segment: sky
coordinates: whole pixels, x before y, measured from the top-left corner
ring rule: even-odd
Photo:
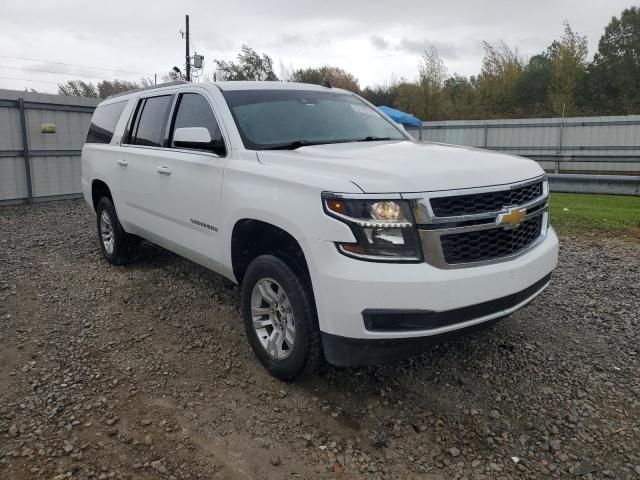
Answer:
[[[234,60],[243,43],[271,57],[278,76],[282,71],[327,64],[340,67],[354,74],[363,86],[383,83],[402,78],[413,80],[417,75],[420,58],[425,48],[435,45],[451,74],[473,75],[479,72],[483,56],[483,40],[494,44],[500,41],[517,48],[525,59],[544,50],[552,41],[562,35],[564,20],[568,21],[574,31],[587,36],[591,56],[596,49],[598,41],[610,19],[633,4],[628,0],[509,0],[404,0],[400,2],[369,0],[243,0],[224,1],[200,0],[107,1],[99,4],[82,0],[0,0],[0,88],[16,89],[33,88],[41,92],[57,92],[56,83],[78,78],[93,82],[116,78],[136,81],[142,76],[158,75],[158,81],[175,65],[184,66],[184,42],[179,31],[184,30],[184,14],[190,14],[192,51],[205,56],[204,75],[213,73],[215,59]]]

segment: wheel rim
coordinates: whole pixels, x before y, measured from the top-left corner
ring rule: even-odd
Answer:
[[[112,254],[114,247],[114,238],[113,229],[110,216],[106,210],[103,210],[100,219],[100,230],[101,240],[105,250],[108,254]]]
[[[281,360],[288,358],[292,353],[295,343],[295,321],[291,304],[285,291],[279,283],[270,278],[263,278],[255,283],[251,297],[251,309],[252,325],[263,348],[272,359]]]

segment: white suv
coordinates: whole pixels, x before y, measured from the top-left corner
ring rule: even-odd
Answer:
[[[452,332],[466,330],[510,314],[536,297],[548,284],[557,261],[558,239],[548,222],[548,185],[543,171],[534,161],[487,151],[415,141],[396,124],[363,99],[347,91],[305,84],[269,82],[228,82],[198,85],[179,81],[106,99],[95,111],[82,154],[82,186],[86,202],[95,210],[102,253],[111,264],[122,265],[134,259],[141,237],[215,271],[241,285],[242,311],[248,339],[260,362],[277,378],[291,380],[312,371],[323,359],[340,366],[368,365],[419,353],[425,345]]]

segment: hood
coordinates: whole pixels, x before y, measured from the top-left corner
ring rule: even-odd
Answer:
[[[283,150],[258,152],[258,158],[262,163],[282,166],[293,169],[334,177],[353,182],[366,193],[404,193],[479,187],[517,182],[538,176],[545,173],[536,162],[524,158],[478,149],[433,143],[404,141],[388,141],[384,142],[365,142],[343,143],[303,147],[292,151]]]

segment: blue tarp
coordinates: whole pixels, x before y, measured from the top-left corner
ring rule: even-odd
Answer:
[[[414,126],[418,127],[422,126],[422,122],[417,118],[412,115],[386,106],[379,106],[377,108],[391,118],[395,122],[407,126]]]

